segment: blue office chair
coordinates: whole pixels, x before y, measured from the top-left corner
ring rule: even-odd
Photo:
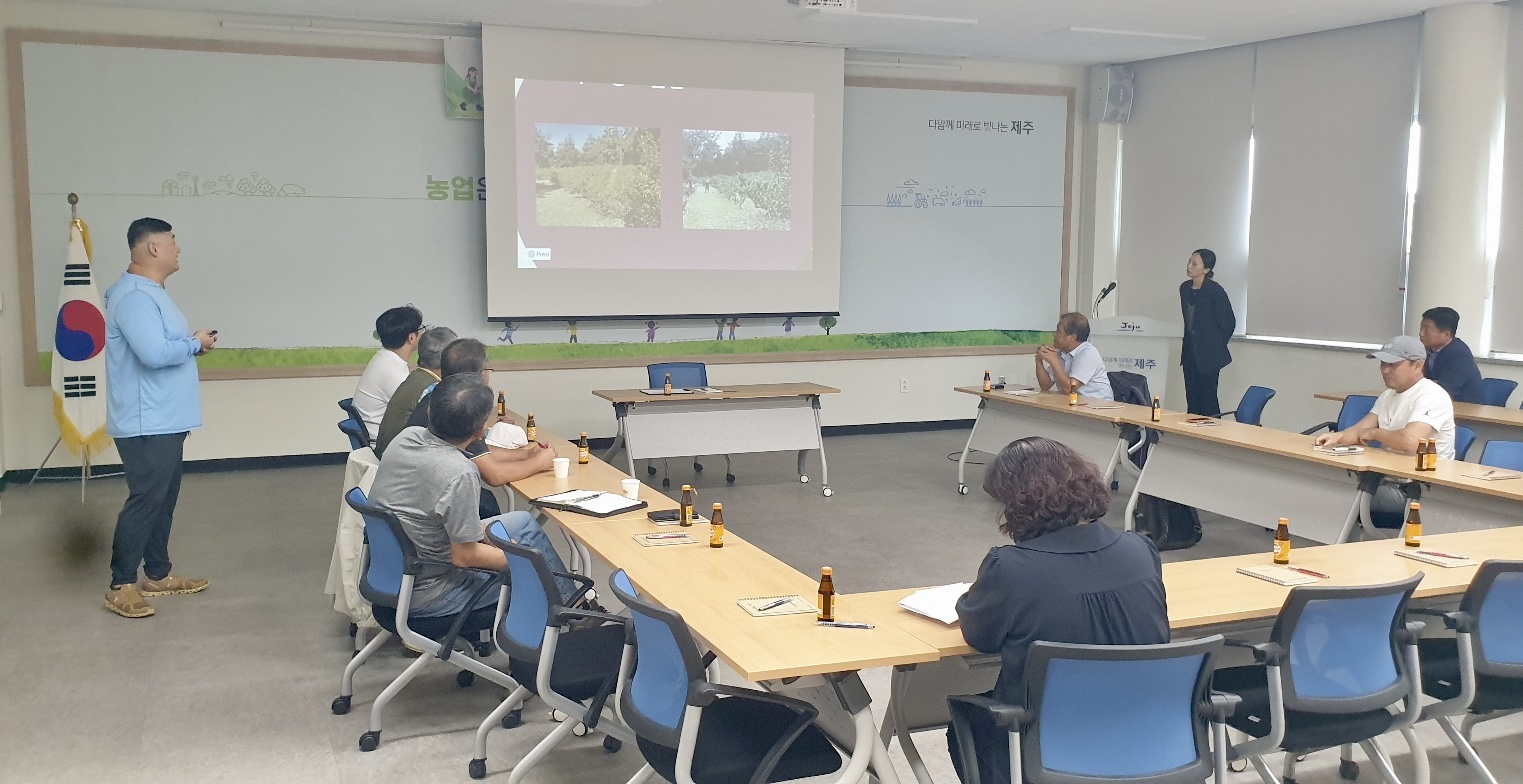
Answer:
[[[1276,391],[1267,387],[1257,386],[1250,386],[1245,392],[1235,410],[1224,412],[1222,416],[1232,414],[1237,422],[1261,427],[1261,419],[1263,411],[1268,402],[1275,396]]]
[[[509,659],[509,672],[520,685],[481,723],[476,734],[475,755],[468,765],[468,774],[477,780],[486,776],[486,745],[488,733],[521,706],[531,693],[539,696],[554,709],[569,716],[513,767],[508,784],[517,783],[567,735],[580,727],[605,731],[604,748],[610,752],[618,751],[624,740],[633,741],[635,736],[616,719],[602,723],[604,706],[618,684],[626,645],[634,643],[626,629],[627,619],[605,612],[564,606],[555,577],[568,577],[582,586],[566,602],[574,605],[592,586],[593,580],[581,575],[552,572],[539,552],[511,541],[501,522],[493,522],[487,529],[487,538],[506,553],[509,585],[499,606],[507,606],[494,628],[496,645]],[[593,621],[596,625],[567,630],[561,629],[573,620]]]
[[[1028,701],[1022,706],[1005,705],[983,695],[949,697],[964,782],[981,784],[971,717],[985,712],[997,727],[1010,732],[1010,742],[984,752],[996,755],[1001,766],[1007,751],[1012,783],[1123,784],[1130,781],[1151,784],[1197,784],[1214,775],[1219,782],[1226,770],[1225,722],[1239,698],[1209,692],[1215,660],[1225,645],[1218,635],[1203,639],[1158,645],[1112,646],[1036,642],[1031,646],[1024,673]]]
[[[1391,730],[1404,735],[1421,770],[1426,770],[1426,754],[1411,728],[1419,716],[1422,701],[1417,646],[1423,623],[1405,622],[1406,605],[1422,576],[1384,585],[1348,587],[1295,587],[1289,593],[1266,643],[1257,644],[1228,640],[1227,645],[1252,649],[1257,665],[1218,669],[1212,688],[1242,697],[1243,703],[1226,721],[1233,728],[1254,738],[1229,750],[1233,759],[1249,759],[1265,784],[1280,784],[1261,757],[1269,752],[1285,750],[1283,776],[1286,784],[1293,782],[1297,757],[1314,751],[1341,746],[1339,774],[1348,779],[1356,778],[1359,766],[1352,760],[1352,743],[1360,744],[1387,784],[1400,784],[1389,759],[1375,738]],[[1399,713],[1388,710],[1399,702],[1403,707]]]
[[[435,658],[461,669],[455,680],[462,687],[470,686],[478,675],[513,691],[519,685],[513,678],[469,656],[453,656],[457,644],[474,651],[482,660],[491,654],[488,645],[471,643],[484,631],[491,629],[497,611],[493,607],[471,610],[488,591],[500,587],[498,575],[483,583],[462,612],[454,616],[410,617],[414,579],[425,567],[394,513],[368,503],[362,490],[356,487],[344,494],[346,503],[363,517],[367,545],[366,562],[361,576],[360,593],[372,606],[373,615],[382,630],[346,665],[339,696],[331,704],[332,713],[343,716],[350,710],[355,671],[393,634],[411,647],[424,652],[377,697],[372,707],[369,730],[360,736],[360,751],[374,751],[380,744],[382,714],[389,701]]]
[[[1477,436],[1476,432],[1469,427],[1456,425],[1455,430],[1454,442],[1455,444],[1455,455],[1453,459],[1463,461],[1469,449],[1473,444]]]
[[[648,389],[663,389],[666,375],[670,373],[673,387],[680,388],[708,387],[708,383],[705,364],[700,362],[670,362],[647,365]],[[727,453],[724,457],[726,465],[726,482],[733,484],[736,478],[732,471],[731,458]],[[662,480],[660,485],[664,488],[669,488],[668,461],[663,457]],[[695,455],[692,465],[695,472],[701,473],[704,468]],[[648,476],[656,476],[657,470],[651,465],[646,467]]]
[[[1512,380],[1499,378],[1483,378],[1483,401],[1485,405],[1505,407],[1513,392],[1518,387],[1518,382]]]
[[[346,398],[338,401],[338,405],[348,416],[350,421],[356,426],[361,442],[356,448],[363,446],[372,446],[368,428],[353,402],[353,398]],[[346,435],[351,435],[351,440],[355,437],[346,430]]]
[[[747,688],[709,683],[689,628],[679,614],[659,607],[626,590],[618,578],[610,581],[613,592],[630,611],[636,646],[635,664],[620,685],[617,711],[635,735],[646,764],[632,781],[657,773],[666,781],[738,782],[780,782],[832,774],[842,768],[842,757],[814,721],[818,710],[807,702]]]
[[[351,451],[359,449],[365,446],[366,433],[363,427],[350,419],[345,419],[337,423],[338,429],[350,439]]]
[[[1311,435],[1325,429],[1337,432],[1345,430],[1357,423],[1372,411],[1377,397],[1366,395],[1350,395],[1345,398],[1336,421],[1323,422],[1302,432],[1303,435]]]
[[[1523,561],[1485,561],[1477,571],[1456,612],[1422,609],[1408,610],[1413,614],[1440,616],[1456,636],[1423,638],[1419,643],[1423,693],[1440,701],[1425,707],[1420,720],[1434,719],[1459,750],[1461,759],[1491,784],[1499,784],[1469,741],[1474,724],[1523,709]],[[1466,715],[1460,728],[1455,728],[1451,716]]]
[[[1523,471],[1523,442],[1513,441],[1493,440],[1486,443],[1478,462],[1489,467],[1519,471]]]

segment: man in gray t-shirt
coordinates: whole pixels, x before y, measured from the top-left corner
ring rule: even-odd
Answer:
[[[493,394],[476,374],[458,374],[441,380],[430,397],[430,427],[408,427],[391,442],[377,470],[369,496],[372,502],[395,513],[426,569],[414,581],[412,612],[420,617],[452,615],[464,609],[472,594],[488,576],[467,568],[502,570],[506,563],[503,551],[483,541],[487,523],[479,517],[480,478],[476,466],[462,450],[479,437],[492,413]],[[543,554],[553,571],[566,571],[544,531],[527,512],[519,511],[493,518],[502,521],[512,539]],[[497,601],[497,592],[489,591],[476,606],[490,606]]]

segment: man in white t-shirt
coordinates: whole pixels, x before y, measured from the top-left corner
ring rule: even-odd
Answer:
[[[365,424],[372,442],[376,439],[389,402],[394,392],[411,372],[409,362],[425,329],[421,312],[411,305],[387,309],[376,321],[376,333],[383,346],[370,360],[361,376],[353,396],[353,403]]]
[[[1078,393],[1085,398],[1113,400],[1114,396],[1105,363],[1098,350],[1089,340],[1090,328],[1088,320],[1082,313],[1072,312],[1061,315],[1054,331],[1054,346],[1039,346],[1035,356],[1037,380],[1043,392],[1056,387],[1057,391],[1066,394],[1072,382],[1079,383]]]
[[[1315,440],[1317,445],[1361,445],[1376,442],[1386,449],[1410,454],[1415,453],[1420,439],[1437,438],[1439,458],[1453,459],[1455,452],[1455,428],[1452,402],[1447,392],[1436,383],[1423,376],[1427,352],[1422,343],[1415,337],[1397,336],[1369,356],[1380,361],[1382,378],[1387,388],[1378,398],[1371,413],[1344,431],[1324,435]]]

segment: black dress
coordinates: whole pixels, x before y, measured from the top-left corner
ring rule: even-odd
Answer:
[[[1218,416],[1222,413],[1217,392],[1220,370],[1233,361],[1227,345],[1236,328],[1235,317],[1230,300],[1222,286],[1208,277],[1198,290],[1187,279],[1180,286],[1181,309],[1185,327],[1181,358],[1185,382],[1188,413],[1206,416]]]

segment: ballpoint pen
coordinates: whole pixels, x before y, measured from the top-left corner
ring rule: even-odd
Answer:
[[[562,503],[574,504],[583,502],[594,499],[603,494],[600,492],[596,492],[591,494],[568,500]]]
[[[763,612],[777,608],[787,604],[791,601],[792,597],[785,597],[762,607],[758,608],[757,612]]]
[[[1459,560],[1467,560],[1466,556],[1457,555],[1438,551],[1426,550],[1418,550],[1417,553],[1419,554],[1443,558]]]
[[[834,621],[817,621],[818,626],[855,629],[871,629],[875,628],[873,624],[865,623],[846,622]]]
[[[1299,573],[1314,577],[1325,579],[1329,579],[1330,575],[1312,570],[1294,566],[1287,566],[1286,568]]]
[[[684,533],[668,533],[664,534],[648,534],[644,537],[649,540],[662,540],[671,539],[690,538],[688,534]]]

